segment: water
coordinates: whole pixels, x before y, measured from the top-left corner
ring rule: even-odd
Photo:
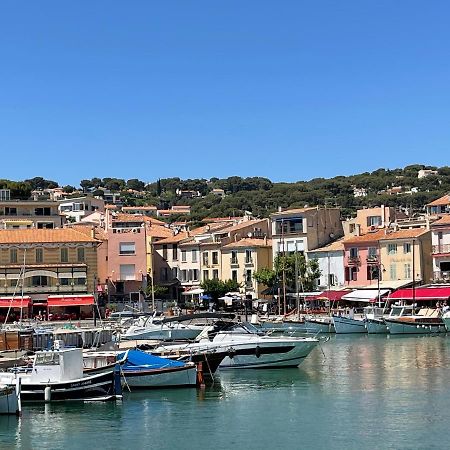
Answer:
[[[449,422],[450,400],[450,337],[395,337],[361,336],[335,336],[322,345],[323,353],[319,347],[297,369],[229,371],[220,374],[220,380],[203,390],[179,389],[129,393],[121,404],[58,404],[25,406],[22,418],[0,417],[0,449],[114,449],[156,449],[259,449],[277,448],[308,449],[445,449],[450,447],[446,434]]]

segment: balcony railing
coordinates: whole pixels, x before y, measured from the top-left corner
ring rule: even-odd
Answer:
[[[432,253],[435,254],[441,254],[450,253],[450,244],[443,244],[439,245],[433,245],[432,248]]]
[[[236,258],[231,257],[230,260],[230,265],[234,267],[238,267],[239,266],[238,259]]]
[[[245,261],[245,265],[248,266],[253,266],[253,259],[251,258],[247,258]]]
[[[379,259],[377,255],[368,255],[366,259],[367,263],[370,264],[377,264],[379,263]]]
[[[435,282],[450,282],[450,271],[437,271],[433,273],[433,278]]]
[[[349,257],[348,260],[348,265],[351,266],[359,265],[360,263],[360,257],[358,256],[354,257]]]

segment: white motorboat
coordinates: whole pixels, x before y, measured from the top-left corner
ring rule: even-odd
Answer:
[[[300,337],[276,336],[264,334],[252,325],[247,323],[222,322],[205,328],[195,343],[174,345],[165,345],[155,350],[159,351],[180,349],[194,351],[207,350],[221,352],[227,351],[227,355],[219,365],[219,369],[244,368],[261,368],[294,367],[299,365],[317,345],[320,340],[310,337]]]
[[[91,375],[83,374],[83,366],[82,349],[74,348],[36,352],[32,367],[10,373],[0,373],[0,383],[10,387],[14,387],[19,377],[21,385],[21,398],[25,401],[42,401],[49,402],[67,400],[91,401],[96,400],[104,401],[121,398],[120,374],[112,367],[107,371]]]
[[[8,414],[19,415],[21,414],[21,386],[20,379],[18,376],[15,380],[15,384],[8,385],[0,384],[0,415]]]

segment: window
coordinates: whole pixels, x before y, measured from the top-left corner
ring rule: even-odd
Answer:
[[[130,255],[135,255],[135,243],[133,242],[121,242],[119,245],[119,253],[121,256]]]
[[[397,244],[388,244],[388,253],[389,255],[393,255],[397,253]]]
[[[63,263],[67,263],[69,259],[68,254],[68,248],[61,248],[60,251],[60,261]]]
[[[54,227],[54,223],[52,222],[37,222],[37,228],[40,229],[53,229]]]
[[[193,249],[192,252],[192,261],[193,263],[197,263],[197,259],[198,255],[197,253],[197,249]]]
[[[213,251],[212,254],[212,264],[214,265],[218,265],[218,253],[217,251]]]
[[[367,280],[373,280],[378,279],[379,274],[379,270],[378,266],[372,265],[368,265],[367,268]]]
[[[300,217],[298,218],[283,219],[276,222],[276,234],[299,233],[303,233],[303,218]]]
[[[178,275],[178,268],[174,267],[173,269],[172,267],[172,279],[177,279]]]
[[[369,247],[368,250],[368,257],[371,259],[376,259],[377,255],[377,248],[375,247]]]
[[[367,217],[367,226],[372,227],[372,226],[375,227],[380,226],[382,222],[382,220],[381,216],[371,216]]]
[[[231,264],[238,264],[237,251],[232,251],[231,254]]]
[[[357,281],[357,268],[355,267],[345,267],[345,281],[349,282],[350,281]]]
[[[410,279],[412,278],[411,273],[411,264],[407,263],[405,263],[404,266],[404,278],[406,279]]]
[[[336,278],[334,274],[329,274],[328,277],[328,285],[331,286],[335,286],[336,284]]]
[[[358,248],[350,248],[350,258],[357,258],[358,256]]]
[[[238,271],[236,270],[232,270],[232,280],[236,282],[238,281]]]
[[[354,233],[356,229],[356,225],[354,223],[350,223],[352,224],[349,224],[349,232],[350,234]]]
[[[252,263],[252,251],[250,250],[246,250],[245,253],[245,261],[247,264]]]
[[[163,252],[163,259],[166,260],[167,260],[168,247],[167,244],[163,244],[162,250]]]
[[[403,253],[406,254],[411,253],[411,243],[404,243],[403,246]]]
[[[165,266],[164,268],[161,268],[160,275],[161,281],[168,281],[168,270]]]
[[[82,277],[78,277],[80,278],[75,278],[75,285],[82,286],[82,285],[86,285],[86,278]]]
[[[397,279],[396,264],[391,264],[390,267],[390,275],[391,281]]]
[[[8,216],[17,216],[17,208],[15,207],[5,207],[5,215]]]
[[[207,265],[209,265],[209,261],[208,252],[203,252],[202,256],[203,260],[203,265],[209,266]]]
[[[215,280],[219,279],[219,271],[216,269],[214,269],[213,272],[213,279],[217,279]]]
[[[44,207],[40,208],[35,208],[35,215],[38,216],[50,216],[51,214],[51,209],[48,207]]]
[[[70,282],[70,279],[68,278],[60,278],[60,280],[59,281],[61,286],[69,286]]]
[[[43,248],[37,248],[36,251],[36,256],[35,254],[36,259],[36,263],[42,263],[43,261]]]
[[[198,281],[198,271],[199,273],[198,269],[193,269],[192,274],[193,272],[193,281]]]
[[[85,249],[83,247],[79,247],[77,250],[77,261],[80,262],[84,262],[85,260]]]
[[[128,281],[126,280],[134,281],[135,279],[135,265],[133,264],[121,264],[120,267],[120,280],[123,281]]]
[[[45,276],[33,276],[31,281],[33,287],[43,287],[48,286],[48,278]]]
[[[10,250],[10,263],[17,263],[17,249],[13,248],[11,249]]]
[[[178,260],[178,248],[177,244],[173,244],[172,249],[172,258],[174,261]]]
[[[250,270],[246,270],[245,279],[245,281],[247,286],[251,286],[252,284],[252,271]]]
[[[181,250],[181,260],[182,262],[186,262],[187,260],[187,254],[186,250]]]
[[[208,280],[209,278],[209,272],[208,270],[204,270],[203,273],[203,280]]]
[[[183,282],[187,281],[187,270],[184,269],[180,271],[180,281]]]

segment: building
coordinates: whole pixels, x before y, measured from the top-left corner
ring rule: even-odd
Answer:
[[[224,198],[225,196],[225,191],[222,189],[218,188],[214,188],[213,190],[212,188],[211,194],[212,194],[219,197]]]
[[[438,175],[438,171],[436,170],[424,169],[422,169],[418,171],[418,177],[419,179],[430,176],[434,175]]]
[[[433,279],[437,282],[450,282],[450,215],[445,215],[433,223],[432,222],[431,229],[432,248],[433,270]]]
[[[30,314],[34,314],[38,309],[47,311],[48,308],[64,305],[70,308],[93,304],[93,294],[96,288],[98,271],[97,262],[97,246],[99,242],[94,236],[79,232],[73,229],[20,229],[16,230],[0,230],[0,297],[11,297],[15,293],[21,293],[30,300]],[[92,306],[88,315],[92,316]]]
[[[450,194],[447,194],[437,199],[426,205],[426,209],[428,214],[430,215],[449,214],[450,212]]]
[[[44,200],[0,200],[0,229],[14,229],[35,228],[39,229],[50,228],[59,228],[63,226],[66,221],[65,217],[59,213],[59,202]]]
[[[318,261],[319,267],[321,274],[319,281],[319,287],[325,289],[330,289],[345,286],[344,259],[344,250],[343,239],[331,243],[323,247],[307,252],[308,259],[314,259]]]
[[[86,217],[95,212],[103,213],[104,211],[105,203],[103,199],[90,196],[82,196],[73,198],[61,200],[59,204],[58,210],[60,214],[65,216],[68,222],[79,222]]]
[[[272,250],[271,239],[263,238],[244,238],[236,242],[232,242],[223,246],[221,250],[221,256],[222,278],[225,281],[231,279],[241,284],[241,291],[246,297],[259,298],[266,287],[253,278],[254,273],[263,268],[272,268]]]
[[[280,253],[293,253],[297,251],[303,253],[319,248],[342,236],[343,232],[340,215],[340,208],[335,208],[307,207],[309,208],[293,209],[275,213],[270,216],[271,222],[271,229],[273,241],[273,259]]]
[[[132,206],[122,207],[122,211],[123,213],[140,215],[147,216],[151,217],[156,216],[157,209],[156,206],[146,205],[148,206]]]

